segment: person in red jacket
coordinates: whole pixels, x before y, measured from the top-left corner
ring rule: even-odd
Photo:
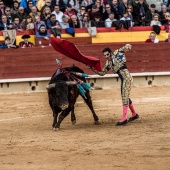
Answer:
[[[72,5],[68,4],[67,7],[66,11],[63,13],[65,14],[70,17],[69,18],[68,22],[72,22],[71,16],[74,15],[76,15],[76,12],[72,9]]]
[[[159,39],[156,38],[156,33],[155,32],[151,32],[149,37],[150,38],[146,40],[145,43],[159,43]]]

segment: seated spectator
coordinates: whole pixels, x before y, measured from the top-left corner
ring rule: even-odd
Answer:
[[[117,19],[115,19],[115,16],[113,12],[112,11],[109,15],[109,18],[105,20],[105,27],[109,28],[112,27],[112,23],[115,21],[117,21]]]
[[[150,38],[146,40],[145,43],[159,43],[159,41],[156,37],[156,33],[155,32],[151,32],[149,37]]]
[[[61,27],[59,21],[56,20],[56,18],[55,14],[51,14],[50,18],[47,22],[47,28],[51,30],[54,36],[55,37],[60,38],[61,36]]]
[[[102,15],[102,20],[104,21],[109,18],[109,14],[112,12],[111,9],[110,4],[106,4],[105,6],[105,10],[103,14]]]
[[[168,33],[168,37],[165,41],[165,42],[169,42],[170,44],[170,33]]]
[[[145,17],[145,24],[146,26],[150,26],[151,22],[153,19],[154,15],[159,13],[156,9],[156,8],[155,4],[151,4],[150,7],[150,9],[146,12]]]
[[[10,23],[7,21],[7,17],[4,15],[1,16],[0,25],[0,31],[5,30],[11,30],[13,26],[12,27],[12,23]]]
[[[85,7],[90,5],[93,4],[93,0],[82,0],[81,5],[82,6],[84,6]]]
[[[50,18],[51,13],[51,9],[49,7],[45,7],[42,13],[40,19],[41,17],[41,20],[45,22],[47,25],[47,20],[51,19]]]
[[[80,28],[86,28],[91,27],[91,21],[89,17],[88,13],[84,13],[83,15],[83,19],[84,20],[80,21]]]
[[[50,11],[54,11],[54,10],[51,0],[45,0],[45,4],[42,8],[41,11],[41,15],[43,12],[45,7],[46,9],[46,7],[50,8]]]
[[[12,44],[11,45],[10,38],[9,37],[5,37],[5,39],[4,43],[0,44],[0,49],[4,48],[2,49],[7,48],[17,48],[17,46],[16,46]]]
[[[93,5],[91,10],[88,12],[90,19],[90,20],[94,20],[94,16],[97,15],[101,15],[98,8],[97,9],[97,5]]]
[[[32,7],[36,5],[33,5],[33,2],[30,0],[26,3],[28,4],[27,7],[26,9],[25,7],[25,12],[26,12],[28,16],[31,12]]]
[[[69,21],[69,16],[68,16],[64,14],[62,17],[62,22],[60,22],[60,25],[62,29],[64,29],[69,28],[69,24],[68,19]]]
[[[23,31],[23,27],[22,24],[19,23],[19,18],[14,18],[14,22],[12,24],[13,27],[11,27],[17,31],[21,31],[22,32]]]
[[[168,31],[169,33],[170,20],[170,12],[166,12],[165,15],[166,23],[164,25],[167,33]]]
[[[38,31],[36,31],[36,38],[42,38],[46,40],[49,40],[50,36],[50,34],[44,25],[41,25]]]
[[[123,21],[125,22],[121,25],[126,29],[130,29],[128,28],[133,26],[130,16],[129,18],[128,16],[128,12],[124,11],[126,12],[123,12],[123,17],[119,19],[121,20],[119,21]]]
[[[13,5],[11,9],[11,14],[14,15],[18,12],[19,6],[19,2],[18,1],[14,1]]]
[[[22,7],[25,9],[28,8],[29,4],[28,6],[27,0],[21,0],[20,5]],[[36,5],[35,0],[28,0],[31,1],[33,4],[34,7]]]
[[[75,15],[73,15],[71,16],[72,22],[69,23],[69,27],[74,28],[80,28],[80,23],[77,16]]]
[[[34,47],[34,44],[28,41],[28,40],[30,37],[30,35],[23,35],[22,38],[24,41],[22,41],[19,43],[19,47],[22,48],[30,47]]]
[[[165,15],[168,11],[169,12],[166,5],[162,5],[161,10],[159,13],[160,19],[161,24],[164,25],[168,22],[167,21],[165,17]]]
[[[69,4],[68,3],[66,11],[63,13],[66,14],[68,17],[69,15],[69,21],[67,22],[71,22],[71,17],[72,15],[76,15],[76,12],[73,10],[71,5]]]
[[[74,10],[77,15],[78,10],[79,12],[80,6],[81,5],[79,1],[80,0],[76,0],[72,1],[73,0],[68,0],[67,5],[68,7],[68,5],[72,6],[72,10]]]
[[[135,24],[134,17],[133,6],[132,5],[128,5],[126,10],[128,13],[128,17],[131,18],[132,23],[133,27]]]
[[[62,19],[63,13],[64,12],[60,11],[60,6],[59,5],[55,5],[54,10],[52,13],[53,14],[57,15],[56,16],[56,20],[59,20],[57,21],[62,22]]]
[[[0,1],[0,18],[3,14],[4,16],[5,10],[5,6],[3,1],[1,0]]]
[[[34,23],[35,21],[35,17],[38,16],[40,17],[41,15],[41,13],[37,11],[37,7],[35,6],[34,5],[31,9],[31,13],[29,13],[29,16],[31,16],[33,21]]]
[[[63,0],[52,0],[52,4],[55,8],[55,6],[59,6],[60,11],[64,13],[66,9],[66,5]]]
[[[11,24],[13,20],[14,17],[11,13],[11,8],[10,7],[6,7],[5,10],[5,14],[9,23]]]
[[[101,16],[96,14],[94,17],[94,20],[92,20],[91,25],[91,27],[97,27],[95,28],[105,27],[103,20],[102,22]]]
[[[115,19],[119,20],[121,18],[123,10],[122,12],[121,9],[119,2],[117,1],[119,0],[112,0],[110,3],[111,10],[115,15]]]
[[[161,22],[159,20],[159,14],[155,13],[152,21],[151,22],[150,26],[156,25],[161,26],[162,26]]]
[[[134,26],[145,26],[145,15],[146,13],[149,9],[148,4],[145,3],[144,0],[141,0],[137,1],[137,3],[133,6],[134,14],[134,19],[133,17],[135,24]]]
[[[27,17],[27,15],[24,11],[24,8],[21,6],[20,6],[17,13],[14,15],[14,19],[15,17],[19,18],[20,22],[20,23],[24,21],[25,21],[26,17]]]
[[[41,21],[39,16],[37,16],[36,15],[34,24],[35,30],[35,32],[39,30],[40,26],[43,25],[46,27],[46,25],[44,21]]]
[[[83,15],[86,11],[85,6],[81,6],[81,7],[77,14],[78,19],[80,22],[83,18]]]
[[[31,16],[27,16],[25,22],[24,21],[23,26],[24,30],[34,30],[34,24]]]

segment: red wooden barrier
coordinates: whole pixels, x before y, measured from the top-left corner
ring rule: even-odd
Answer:
[[[83,69],[86,73],[91,74],[95,74],[91,71],[83,64],[68,58],[57,52],[51,47],[47,47],[43,48],[39,47],[33,47],[35,48],[15,49],[1,49],[0,52],[1,56],[0,57],[0,79],[21,78],[46,77],[50,77],[53,73],[58,67],[55,63],[55,58],[59,59],[64,67],[74,65],[78,66]],[[129,70],[134,73],[137,72],[157,72],[170,71],[170,43],[149,44],[141,43],[139,44],[133,44],[133,51],[128,52],[126,53],[127,63]],[[78,48],[83,54],[99,57],[104,65],[105,60],[101,52],[104,47],[109,47],[114,50],[120,47],[125,44],[87,44],[85,45],[77,45]]]

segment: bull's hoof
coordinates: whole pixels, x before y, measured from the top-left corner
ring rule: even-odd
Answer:
[[[75,125],[76,124],[76,120],[74,120],[73,122],[72,120],[72,125]]]
[[[59,131],[61,129],[59,128],[54,128],[51,130],[55,131]]]
[[[101,125],[101,122],[99,121],[95,121],[94,124],[97,125]]]

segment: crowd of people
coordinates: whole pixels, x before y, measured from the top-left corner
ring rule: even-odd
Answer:
[[[169,32],[170,18],[170,0],[165,0],[165,4],[162,4],[161,11],[157,11],[155,4],[148,5],[146,0],[36,0],[0,0],[0,31],[7,30],[14,30],[18,31],[29,30],[33,30],[36,36],[46,39],[50,36],[48,31],[50,29],[54,37],[60,38],[62,29],[74,28],[105,27],[114,27],[117,29],[133,27],[138,26],[158,26],[156,27],[164,26],[166,31]]]

